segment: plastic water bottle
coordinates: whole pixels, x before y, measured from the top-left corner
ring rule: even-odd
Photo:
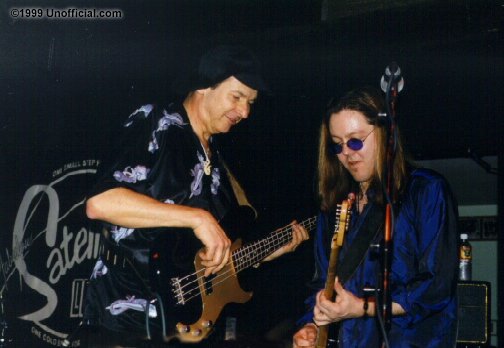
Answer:
[[[460,245],[459,260],[459,280],[464,281],[470,281],[472,278],[472,247],[468,240],[468,235],[464,233],[460,235],[461,241]]]

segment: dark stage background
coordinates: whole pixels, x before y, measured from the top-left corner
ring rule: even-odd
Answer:
[[[255,236],[259,236],[290,222],[307,218],[316,212],[313,190],[318,128],[327,99],[363,84],[378,86],[386,66],[396,60],[402,70],[406,85],[399,98],[398,121],[414,159],[468,158],[468,149],[478,156],[502,156],[501,142],[503,111],[502,8],[501,1],[404,1],[400,2],[280,0],[260,1],[62,1],[4,1],[0,4],[0,165],[1,171],[0,238],[1,288],[7,332],[11,347],[57,346],[80,322],[84,282],[89,276],[96,257],[98,236],[84,216],[83,205],[100,161],[116,143],[116,130],[130,113],[144,103],[171,100],[170,84],[179,73],[189,70],[203,51],[219,43],[239,43],[253,48],[261,59],[274,95],[261,97],[250,118],[221,139],[225,155],[260,213]],[[304,312],[303,301],[309,291],[305,286],[311,275],[311,242],[306,243],[294,253],[263,267],[246,278],[256,294],[246,305],[232,306],[228,314],[238,317],[239,335],[289,341],[294,320]],[[120,9],[124,18],[96,20],[12,18],[11,9],[24,7]],[[83,345],[75,339],[71,345]]]

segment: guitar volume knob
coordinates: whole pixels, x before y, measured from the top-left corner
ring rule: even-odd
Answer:
[[[186,333],[190,331],[190,327],[187,325],[178,324],[177,327],[178,332],[181,333]]]
[[[192,336],[196,337],[201,336],[202,333],[201,329],[196,329],[192,331],[191,332]]]
[[[212,321],[208,321],[206,320],[202,322],[202,325],[204,328],[208,328],[212,327],[213,323]]]

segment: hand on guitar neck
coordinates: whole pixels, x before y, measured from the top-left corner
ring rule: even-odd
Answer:
[[[292,229],[292,238],[287,244],[282,246],[271,254],[262,260],[265,262],[274,260],[282,255],[287,253],[294,252],[299,245],[304,241],[309,239],[309,234],[305,227],[297,223],[297,221],[294,221],[289,225]],[[281,232],[285,227],[274,231],[282,233]]]
[[[345,319],[363,317],[365,314],[369,316],[374,309],[368,308],[367,313],[364,313],[364,299],[357,297],[353,293],[346,291],[338,280],[337,277],[334,283],[334,289],[337,296],[333,302],[325,296],[324,291],[321,291],[317,294],[316,303],[314,310],[314,321],[318,326],[329,324],[333,322],[338,322]]]
[[[326,297],[322,289],[316,296],[316,304],[314,310],[314,323],[308,323],[293,336],[293,348],[318,348],[317,345],[318,326],[327,325],[346,319],[362,317],[374,313],[374,306],[369,306],[367,312],[364,311],[364,300],[345,290],[336,277],[334,284],[334,289],[337,297],[332,301]]]

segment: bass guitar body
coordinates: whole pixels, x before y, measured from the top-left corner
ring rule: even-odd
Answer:
[[[158,313],[162,320],[164,340],[168,342],[174,340],[189,343],[197,343],[206,338],[213,330],[221,312],[226,304],[233,303],[244,303],[251,299],[253,293],[242,289],[239,282],[238,273],[245,269],[258,263],[292,239],[292,227],[288,226],[273,232],[263,239],[243,245],[240,239],[236,239],[237,231],[242,231],[249,229],[254,219],[254,213],[249,207],[241,207],[219,222],[228,235],[234,242],[231,247],[231,254],[230,261],[216,274],[206,277],[204,275],[205,268],[197,254],[203,245],[194,236],[193,231],[183,230],[172,233],[168,232],[151,248],[149,264],[150,282],[153,293],[157,294],[158,307],[162,308],[162,313]],[[316,222],[315,217],[299,223],[309,230],[313,229]]]
[[[241,289],[233,263],[229,263],[215,275],[204,277],[205,268],[201,263],[198,253],[202,246],[201,242],[195,237],[193,231],[188,229],[180,229],[176,231],[171,231],[160,237],[151,248],[149,264],[150,286],[154,293],[158,294],[158,307],[164,308],[161,313],[164,329],[164,340],[168,342],[174,340],[189,343],[195,343],[204,339],[213,331],[216,322],[224,306],[228,303],[244,303],[252,297],[252,293]],[[254,217],[253,211],[247,207],[242,207],[231,214],[226,215],[219,223],[230,236],[252,224]],[[237,250],[241,245],[241,239],[236,239],[232,245],[231,250]]]

